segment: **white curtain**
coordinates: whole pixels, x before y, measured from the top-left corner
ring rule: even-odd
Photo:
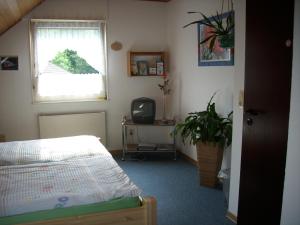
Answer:
[[[106,66],[105,35],[105,23],[101,21],[65,21],[33,20],[31,23],[33,46],[34,51],[35,93],[35,101],[64,101],[87,100],[106,99],[106,94],[105,86]],[[93,73],[75,74],[51,62],[59,52],[63,52],[68,49],[76,52],[78,56],[86,61],[91,67],[95,69]]]

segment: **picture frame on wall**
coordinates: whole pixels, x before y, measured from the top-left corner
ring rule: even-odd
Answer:
[[[138,71],[138,75],[145,76],[149,75],[148,74],[148,62],[146,61],[138,61],[137,63]]]
[[[19,68],[18,61],[18,57],[16,56],[0,56],[0,70],[18,70]]]
[[[209,37],[213,31],[213,28],[207,26],[202,23],[198,23],[198,65],[201,66],[230,66],[234,65],[234,48],[223,48],[219,39],[215,40],[214,46],[212,51],[209,49],[210,41],[204,42],[206,43],[200,44],[200,43]],[[220,14],[220,16],[224,23],[226,22],[226,18],[228,17],[229,13],[228,11],[227,13]],[[211,19],[212,21],[212,18],[208,18]],[[234,31],[233,34],[234,36]]]

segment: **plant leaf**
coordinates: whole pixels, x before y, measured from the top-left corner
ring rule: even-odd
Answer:
[[[215,45],[216,36],[214,36],[211,40],[209,46],[210,52],[212,52]]]
[[[202,44],[206,42],[210,39],[216,36],[214,35],[210,35],[210,36],[201,41],[200,44]]]

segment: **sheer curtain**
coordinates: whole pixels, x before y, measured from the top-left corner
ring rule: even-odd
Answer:
[[[106,60],[105,37],[105,23],[102,21],[83,21],[31,20],[31,29],[34,66],[34,77],[35,85],[34,92],[36,101],[63,101],[86,100],[106,99],[105,81],[106,79]],[[64,58],[60,60],[60,65],[53,61],[60,54],[64,54]],[[78,67],[88,67],[93,69],[87,72],[83,69],[79,70],[73,70]]]

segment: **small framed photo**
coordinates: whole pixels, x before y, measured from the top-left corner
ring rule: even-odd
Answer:
[[[157,69],[156,67],[157,71],[157,75],[163,75],[164,73],[164,63],[162,62],[157,62]]]
[[[138,75],[145,76],[149,75],[148,74],[148,62],[146,61],[138,61],[137,63],[138,71]]]
[[[18,57],[16,56],[0,56],[0,70],[18,70]]]
[[[157,71],[155,67],[150,67],[149,70],[149,75],[156,75]]]
[[[138,75],[138,69],[137,64],[132,64],[131,69],[131,75]]]

